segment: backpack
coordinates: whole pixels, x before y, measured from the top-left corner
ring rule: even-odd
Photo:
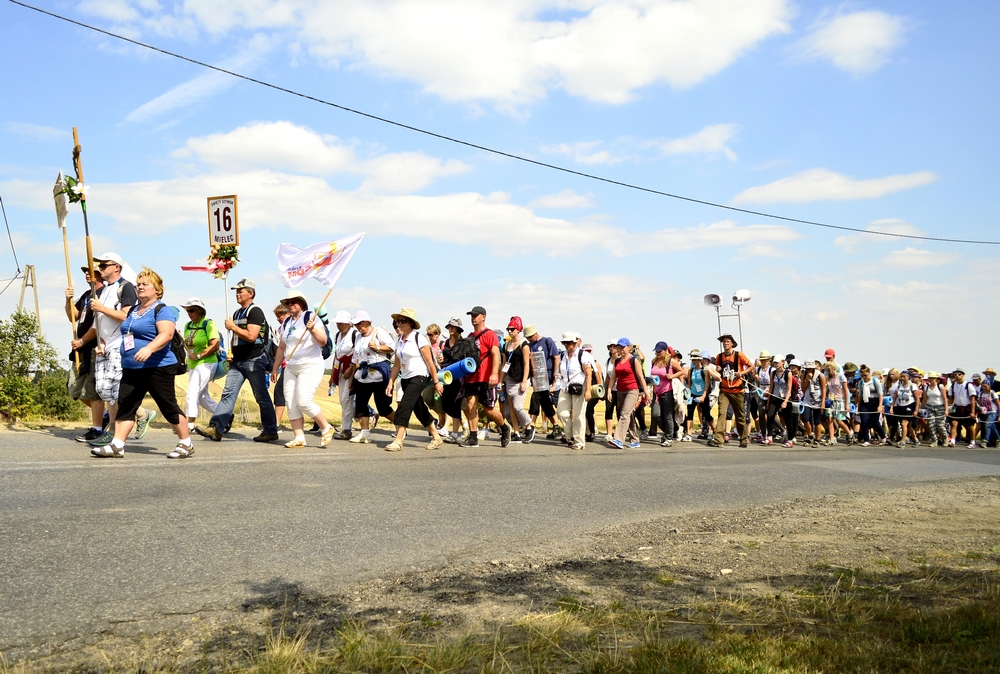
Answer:
[[[797,377],[789,371],[785,373],[789,378],[789,385],[791,389],[791,393],[788,400],[798,402],[802,400],[802,393],[799,381]]]
[[[481,363],[480,350],[476,343],[476,339],[486,333],[488,329],[484,328],[481,332],[471,334],[458,340],[451,351],[452,357],[457,359],[456,361],[470,358],[475,362],[477,371]]]
[[[184,340],[180,332],[175,329],[169,345],[171,351],[177,360],[175,374],[181,375],[186,374],[188,370],[186,362],[187,358]],[[154,310],[154,323],[160,311],[166,305],[162,303],[157,304]]]

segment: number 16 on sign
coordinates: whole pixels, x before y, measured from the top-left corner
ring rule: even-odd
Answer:
[[[210,245],[239,245],[238,206],[238,199],[236,195],[210,197],[207,199],[210,241]]]

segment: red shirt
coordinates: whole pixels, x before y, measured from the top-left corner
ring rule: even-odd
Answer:
[[[616,383],[616,387],[617,391],[622,392],[640,389],[634,372],[631,355],[619,360],[615,363]]]
[[[487,383],[493,371],[493,362],[492,349],[495,347],[499,348],[499,339],[494,331],[484,327],[482,331],[472,335],[479,350],[480,358],[480,364],[476,371],[467,377],[466,381],[470,383]]]

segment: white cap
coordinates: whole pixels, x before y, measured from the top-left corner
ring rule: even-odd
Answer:
[[[361,310],[356,312],[351,322],[356,325],[362,322],[367,322],[371,323],[371,319],[369,315],[366,311]]]
[[[351,324],[352,322],[350,313],[344,310],[340,310],[335,314],[334,319],[334,324]]]
[[[108,252],[102,255],[94,257],[94,261],[99,262],[103,262],[108,261],[113,262],[121,266],[125,265],[120,255],[114,252]]]

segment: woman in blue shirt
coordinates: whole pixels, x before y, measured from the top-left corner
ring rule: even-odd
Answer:
[[[175,390],[175,382],[178,360],[170,346],[176,326],[177,312],[160,302],[164,291],[161,277],[146,267],[137,276],[135,284],[138,301],[128,312],[120,327],[121,335],[122,372],[114,437],[109,444],[93,448],[92,453],[98,457],[124,458],[124,442],[134,426],[135,414],[147,392],[157,404],[163,417],[170,423],[180,441],[167,458],[188,458],[194,451],[182,411],[177,402]]]

